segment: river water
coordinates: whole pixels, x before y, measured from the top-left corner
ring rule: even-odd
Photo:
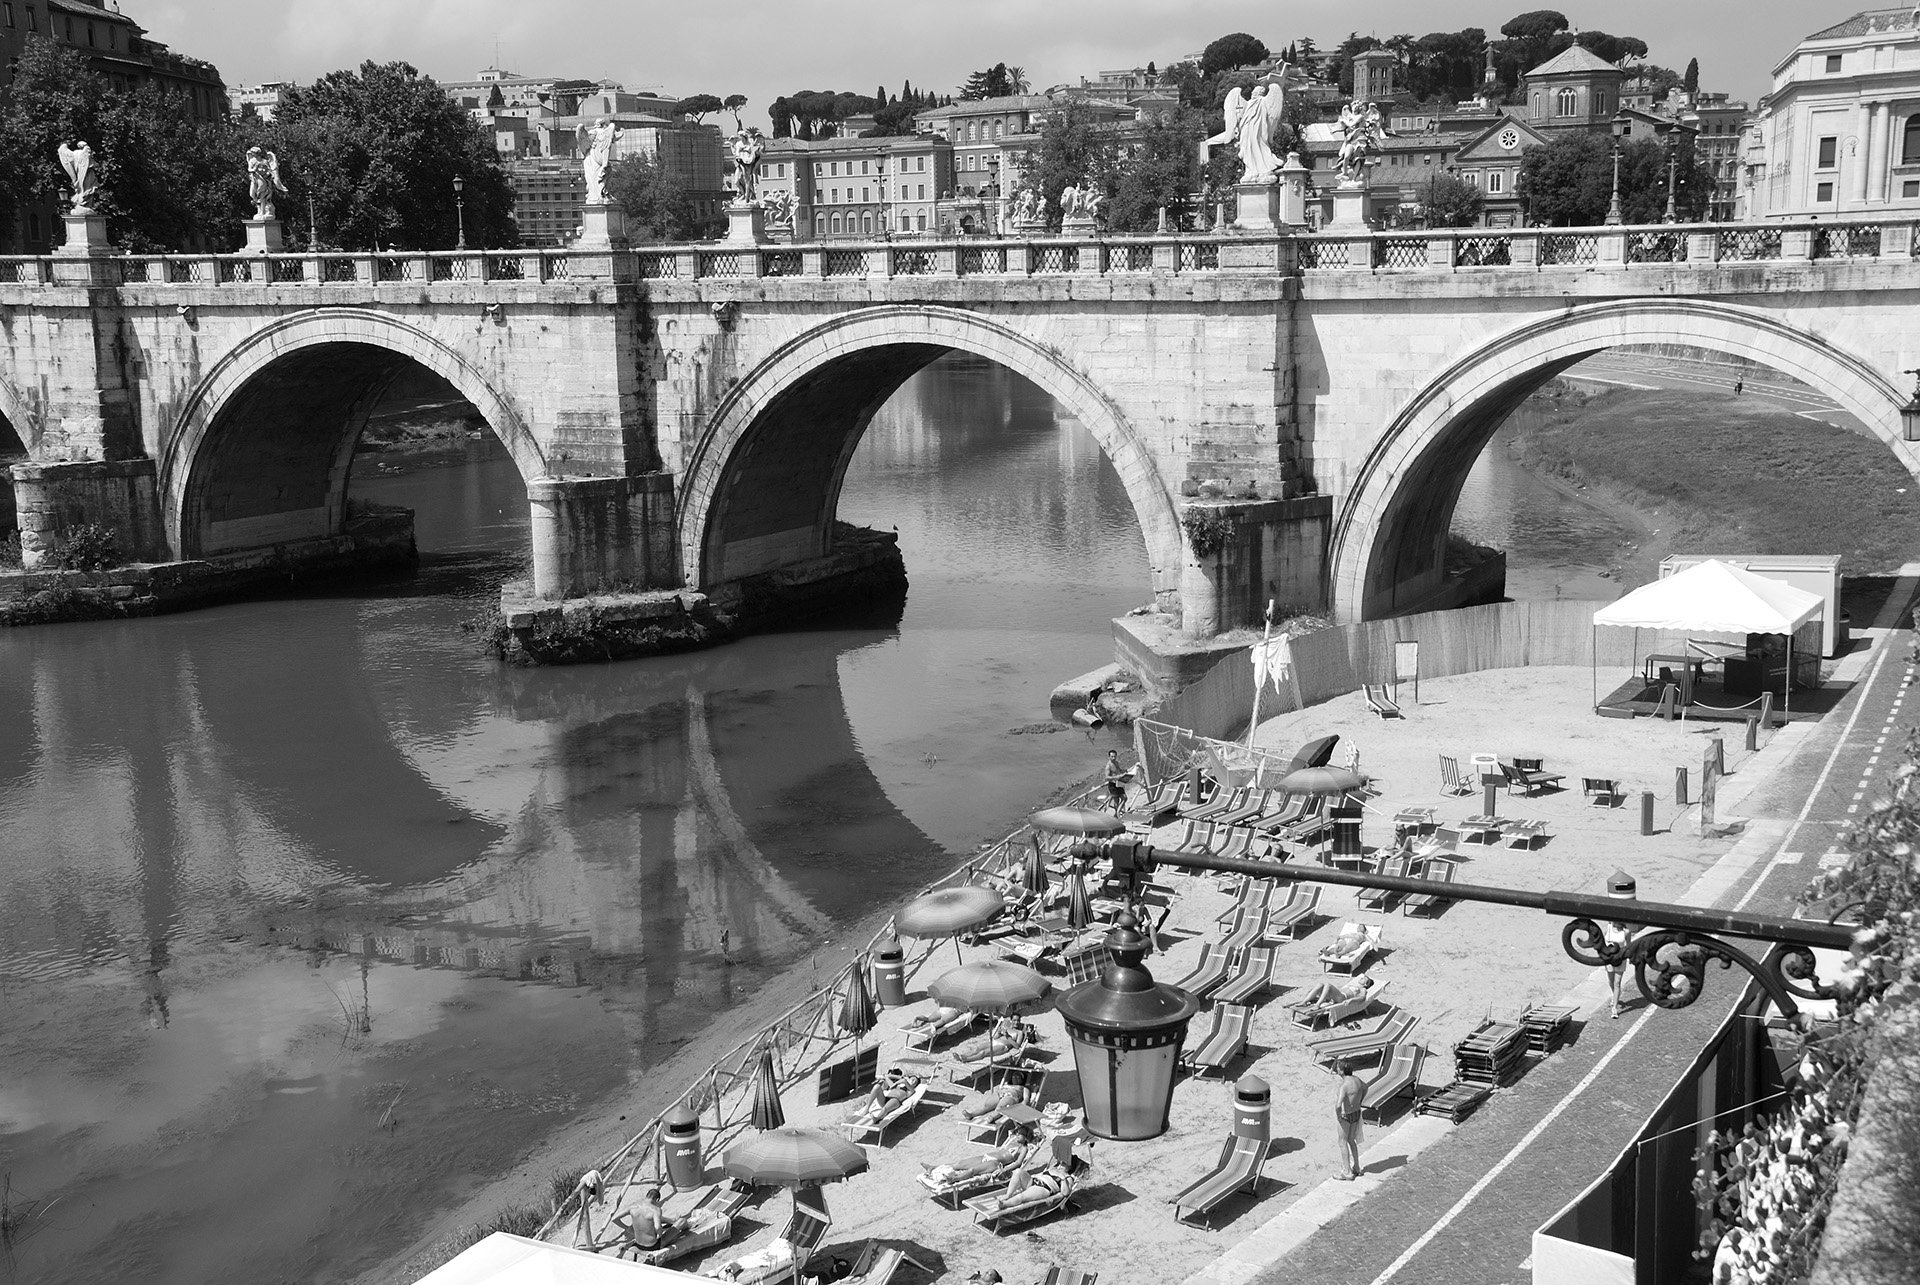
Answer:
[[[0,1164],[20,1225],[11,1278],[22,1282],[340,1282],[406,1247],[440,1210],[512,1167],[537,1140],[626,1087],[781,970],[1008,826],[1053,786],[1096,769],[1107,742],[1080,732],[1010,734],[1045,720],[1051,686],[1110,659],[1108,619],[1150,599],[1144,546],[1121,485],[1089,435],[1033,387],[995,367],[948,360],[915,378],[877,418],[850,470],[840,516],[900,533],[912,584],[903,610],[826,621],[684,657],[549,670],[504,669],[458,628],[526,547],[525,489],[490,441],[450,467],[356,474],[356,496],[414,507],[423,560],[418,573],[352,589],[131,622],[0,631]],[[1462,496],[1461,530],[1514,551],[1513,579],[1553,591],[1610,596],[1597,517],[1512,466],[1498,441]]]

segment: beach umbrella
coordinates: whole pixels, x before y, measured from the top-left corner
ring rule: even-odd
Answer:
[[[1347,769],[1322,766],[1299,769],[1291,772],[1281,779],[1278,788],[1294,794],[1323,795],[1341,795],[1358,791],[1366,785],[1368,778],[1363,774]]]
[[[1087,928],[1095,920],[1083,872],[1076,866],[1068,876],[1067,889],[1068,896],[1067,919],[1070,926],[1077,931]]]
[[[850,973],[848,991],[837,1016],[837,1024],[857,1039],[872,1030],[877,1022],[877,1007],[867,981],[870,958],[864,952],[856,961]]]
[[[1323,766],[1330,762],[1333,753],[1341,737],[1336,734],[1309,740],[1300,746],[1289,765],[1289,771]]]
[[[1025,866],[1025,882],[1028,888],[1037,898],[1044,900],[1051,881],[1037,833],[1032,838]]]
[[[959,936],[996,918],[1005,910],[1005,900],[996,891],[975,885],[969,884],[935,890],[912,900],[895,915],[896,931],[918,938],[954,937],[959,956]]]
[[[1125,826],[1117,817],[1105,811],[1063,806],[1044,809],[1031,814],[1029,822],[1035,829],[1051,833],[1096,837],[1113,835],[1124,832]]]
[[[943,974],[928,986],[927,994],[940,1004],[976,1012],[1008,1013],[1037,1004],[1052,992],[1052,982],[1030,968],[1005,960],[981,960],[959,966]]]
[[[868,1159],[864,1149],[838,1134],[814,1128],[782,1126],[746,1138],[729,1148],[724,1157],[725,1172],[730,1176],[756,1185],[800,1187],[841,1180],[868,1169]]]
[[[775,1072],[773,1052],[769,1049],[763,1051],[754,1075],[751,1121],[755,1129],[765,1131],[780,1129],[785,1123],[785,1119],[780,1090]]]

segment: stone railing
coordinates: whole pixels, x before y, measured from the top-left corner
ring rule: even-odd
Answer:
[[[1478,228],[1259,236],[1201,233],[1131,238],[1095,236],[1020,238],[908,239],[738,246],[721,243],[637,247],[620,251],[547,249],[432,252],[114,256],[94,259],[56,256],[0,256],[0,286],[64,284],[227,286],[427,285],[495,282],[542,283],[609,279],[672,282],[703,280],[1127,276],[1148,274],[1449,273],[1476,271],[1626,270],[1650,266],[1913,260],[1920,243],[1913,220],[1852,220],[1831,222],[1504,229]]]

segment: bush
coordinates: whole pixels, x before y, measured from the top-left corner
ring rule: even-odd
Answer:
[[[120,565],[123,560],[118,549],[116,537],[110,529],[94,524],[83,524],[70,531],[66,538],[47,560],[49,569],[67,571],[100,571]]]
[[[18,532],[10,532],[3,537],[0,537],[0,568],[9,569],[18,569],[22,567],[22,552],[20,538]]]
[[[1182,513],[1182,525],[1191,547],[1196,555],[1203,558],[1213,556],[1221,552],[1232,539],[1239,526],[1237,515],[1219,508],[1190,506]]]

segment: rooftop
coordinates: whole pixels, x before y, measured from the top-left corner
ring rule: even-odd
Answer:
[[[1619,67],[1601,58],[1579,45],[1573,45],[1547,61],[1525,73],[1526,78],[1598,72],[1624,74]]]
[[[1916,29],[1916,8],[1912,5],[1902,7],[1863,11],[1839,23],[1808,36],[1808,40],[1838,39],[1863,36],[1881,32],[1912,31]]]

